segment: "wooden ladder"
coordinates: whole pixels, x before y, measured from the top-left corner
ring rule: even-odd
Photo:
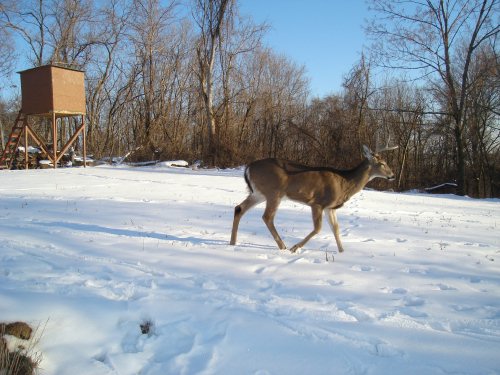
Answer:
[[[26,118],[20,111],[14,125],[9,136],[8,140],[0,157],[0,169],[10,169],[13,161],[16,155],[16,152],[21,139],[21,136],[25,126]]]

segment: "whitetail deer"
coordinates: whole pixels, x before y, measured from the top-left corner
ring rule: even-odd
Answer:
[[[262,202],[266,201],[266,207],[262,218],[280,249],[287,249],[274,225],[274,218],[281,200],[285,197],[311,206],[314,228],[304,239],[293,246],[289,251],[294,252],[305,245],[312,237],[320,232],[322,225],[322,219],[323,211],[327,210],[330,224],[333,231],[339,252],[344,252],[340,238],[336,210],[358,192],[371,180],[378,177],[393,180],[394,174],[387,164],[377,153],[393,149],[397,147],[387,147],[374,153],[367,146],[363,146],[365,159],[355,168],[350,170],[339,170],[328,167],[311,167],[287,161],[272,158],[255,161],[246,166],[244,176],[250,192],[249,196],[240,204],[235,207],[233,224],[230,243],[232,246],[236,243],[238,227],[241,218],[249,209]]]

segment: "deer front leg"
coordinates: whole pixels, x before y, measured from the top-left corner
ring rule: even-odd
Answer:
[[[339,231],[339,227],[335,209],[329,209],[328,214],[329,222],[332,230],[334,234],[337,245],[339,252],[343,252],[344,251],[340,238]]]
[[[322,215],[323,209],[320,205],[316,205],[311,206],[314,227],[313,231],[306,236],[303,240],[293,246],[290,250],[293,254],[294,253],[300,248],[304,246],[313,236],[317,234],[321,231],[322,223]]]

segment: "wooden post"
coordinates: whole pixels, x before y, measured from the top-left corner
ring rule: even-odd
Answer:
[[[49,150],[48,149],[43,140],[32,130],[30,126],[26,123],[25,128],[27,133],[29,133],[29,136],[33,138],[37,144],[46,155],[50,158]]]
[[[57,167],[57,132],[56,119],[56,115],[54,111],[52,114],[52,122],[53,142],[53,168],[56,169]]]
[[[69,140],[67,142],[58,153],[57,162],[63,157],[66,152],[75,141],[84,127],[84,126],[83,122],[76,130]]]
[[[84,168],[86,168],[86,132],[84,119],[84,115],[81,116],[82,122],[83,131],[82,129],[83,134],[83,138],[82,140],[83,146],[83,158]]]
[[[3,124],[1,118],[0,119],[0,141],[2,152],[5,148],[4,135],[4,129]]]
[[[28,162],[29,158],[28,151],[28,136],[27,125],[26,121],[27,120],[23,121],[24,140],[25,148],[25,169],[28,170]]]

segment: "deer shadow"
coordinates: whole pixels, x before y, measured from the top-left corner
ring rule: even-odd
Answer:
[[[145,238],[154,239],[162,241],[176,241],[186,243],[217,245],[226,245],[228,241],[208,239],[208,238],[190,236],[182,237],[165,233],[152,232],[137,230],[114,228],[93,224],[74,223],[70,222],[55,221],[53,222],[38,222],[37,225],[55,228],[65,228],[70,230],[79,232],[100,233],[132,238]]]

